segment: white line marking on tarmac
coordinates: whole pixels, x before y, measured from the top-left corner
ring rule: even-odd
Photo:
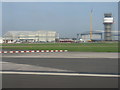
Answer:
[[[41,50],[41,52],[44,52],[44,50]]]
[[[49,50],[46,50],[46,52],[49,52]]]
[[[25,74],[32,75],[30,74],[35,75],[51,75],[64,76],[83,76],[96,77],[116,77],[116,78],[120,77],[120,75],[115,75],[101,74],[86,74],[72,73],[49,73],[45,72],[47,73],[41,72],[43,73],[39,72],[14,72],[8,71],[10,72],[4,71],[2,72],[0,72],[0,73],[5,74]]]
[[[13,53],[13,51],[10,51],[10,53]]]
[[[4,53],[7,53],[7,51],[4,51]]]
[[[15,51],[15,53],[19,53],[19,51]]]
[[[28,52],[30,51],[25,51]]]
[[[54,52],[52,49],[51,52]]]
[[[34,50],[30,52],[36,52]]]
[[[21,53],[24,53],[24,51],[21,51]]]
[[[38,49],[36,52],[40,52]]]

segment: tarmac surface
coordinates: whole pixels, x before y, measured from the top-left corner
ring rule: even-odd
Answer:
[[[109,78],[93,77],[79,77],[63,76],[51,76],[47,75],[49,76],[41,75],[24,75],[8,74],[4,74],[3,77],[3,88],[118,88],[118,79],[116,78]]]
[[[71,52],[68,52],[64,53],[41,53],[17,54],[3,54],[2,57],[2,67],[2,76],[3,88],[118,88],[118,76],[119,78],[118,73],[118,62],[117,53],[89,53]],[[59,58],[62,57],[63,55],[63,58]]]
[[[118,73],[118,59],[113,59],[115,58],[111,59],[105,58],[99,59],[101,58],[89,58],[91,59],[85,58],[3,58],[3,65],[2,69],[5,70],[16,70],[33,71],[51,71],[49,70],[54,71],[64,71],[81,72],[98,73]]]
[[[102,52],[59,52],[53,53],[47,52],[41,53],[43,52],[39,53],[18,53],[20,54],[16,53],[10,53],[2,54],[2,57],[13,57],[28,58],[34,58],[32,57],[37,58],[118,58],[118,53],[114,53]]]

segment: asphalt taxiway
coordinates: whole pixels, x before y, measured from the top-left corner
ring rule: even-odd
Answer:
[[[93,55],[91,56],[93,57],[85,57],[88,53],[81,53],[76,52],[76,56],[75,54],[64,53],[58,54],[60,53],[45,53],[41,55],[40,53],[36,54],[4,54],[2,58],[2,74],[3,88],[118,88],[118,78],[120,77],[118,71],[118,62],[117,53],[105,53],[103,57],[102,55],[104,54],[102,53],[98,55],[98,53],[94,54],[94,53],[89,56]],[[84,56],[82,57],[80,59],[80,56]],[[59,58],[63,56],[63,58]],[[77,58],[74,57],[77,56]],[[68,57],[69,55],[69,59]]]

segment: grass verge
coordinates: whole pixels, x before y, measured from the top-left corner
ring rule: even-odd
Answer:
[[[7,50],[66,50],[74,52],[78,51],[76,52],[119,52],[118,49],[118,43],[46,43],[44,44],[3,44],[2,47],[3,45],[2,49]]]

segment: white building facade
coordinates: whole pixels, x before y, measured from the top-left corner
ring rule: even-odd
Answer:
[[[4,38],[0,37],[0,43],[3,43],[3,39]]]
[[[32,43],[47,42],[55,42],[57,38],[58,40],[59,38],[59,34],[55,31],[8,31],[7,33],[3,35],[3,39],[4,37],[3,42],[4,43]]]

